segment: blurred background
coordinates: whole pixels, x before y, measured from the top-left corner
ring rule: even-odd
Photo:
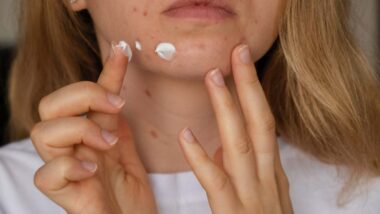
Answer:
[[[0,146],[8,141],[6,134],[5,127],[8,120],[8,114],[6,94],[7,84],[7,78],[9,75],[9,69],[12,59],[17,39],[17,28],[18,6],[19,0],[0,0]],[[358,41],[362,47],[371,63],[377,71],[379,71],[380,53],[380,0],[351,0],[353,4],[352,11],[352,17],[351,21],[353,30]]]

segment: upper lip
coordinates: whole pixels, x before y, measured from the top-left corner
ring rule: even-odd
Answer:
[[[235,14],[235,13],[225,0],[175,0],[164,12],[164,13],[172,10],[178,9],[184,7],[190,6],[194,6],[198,5],[201,6],[205,6],[217,8],[224,10],[229,13],[231,14]]]

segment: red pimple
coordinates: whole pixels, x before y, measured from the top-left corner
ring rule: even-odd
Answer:
[[[145,10],[143,13],[143,16],[147,16],[148,14],[149,13]]]
[[[135,12],[137,12],[138,11],[136,7],[134,7],[133,10]]]
[[[148,97],[151,97],[152,96],[149,90],[147,89],[146,88],[145,93]]]
[[[202,50],[205,49],[205,45],[202,43],[197,46]]]
[[[151,136],[156,139],[157,137],[158,139],[158,137],[157,133],[153,130],[151,130],[150,133]]]

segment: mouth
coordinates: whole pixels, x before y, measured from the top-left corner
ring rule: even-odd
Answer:
[[[192,19],[203,20],[222,20],[226,19],[231,18],[236,15],[236,14],[228,4],[225,0],[177,0],[169,6],[166,10],[162,12],[165,15],[172,18]]]

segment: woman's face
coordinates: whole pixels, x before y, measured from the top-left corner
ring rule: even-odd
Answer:
[[[201,78],[209,70],[217,67],[222,69],[225,75],[230,72],[230,57],[233,47],[240,43],[247,43],[252,51],[252,56],[255,61],[262,57],[272,45],[278,34],[278,27],[285,0],[114,0],[110,1],[98,0],[84,0],[89,11],[94,21],[99,42],[103,55],[107,55],[112,41],[126,40],[132,47],[134,56],[131,65],[137,68],[160,73],[165,73],[171,76],[190,78]],[[169,42],[175,45],[177,52],[174,58],[170,61],[163,60],[156,55],[155,50],[157,45],[162,42]],[[135,41],[140,41],[142,48],[142,52],[135,49]],[[176,6],[187,6],[180,9],[167,10]]]

